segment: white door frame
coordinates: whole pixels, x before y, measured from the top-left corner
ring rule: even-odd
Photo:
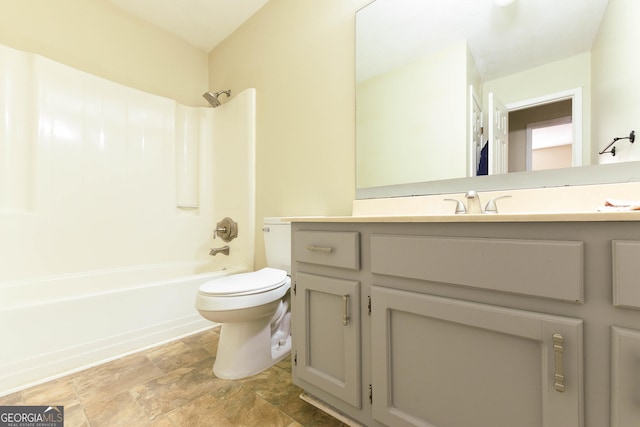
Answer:
[[[582,87],[545,95],[539,97],[511,103],[505,105],[510,112],[556,102],[568,99],[572,100],[573,143],[572,148],[572,166],[583,166],[582,155],[583,151],[582,142],[583,116],[582,104]]]
[[[469,131],[468,168],[468,176],[470,177],[477,176],[477,171],[480,152],[483,146],[483,137],[482,133],[483,125],[483,117],[481,103],[473,85],[469,85]]]

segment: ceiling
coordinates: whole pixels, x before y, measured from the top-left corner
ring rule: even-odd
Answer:
[[[601,20],[609,0],[515,0],[510,6],[502,8],[496,6],[497,0],[383,0],[360,11],[358,15],[368,15],[370,31],[357,28],[358,52],[358,82],[387,69],[392,68],[390,64],[377,63],[381,56],[395,63],[406,63],[412,56],[416,58],[438,50],[449,42],[463,38],[467,40],[481,74],[485,79],[496,77],[590,50]],[[229,35],[266,4],[268,0],[107,0],[117,7],[159,27],[208,52]],[[408,7],[414,9],[408,17],[401,12]],[[395,34],[399,39],[394,41],[388,34]]]
[[[157,26],[181,38],[191,44],[208,52],[234,31],[250,17],[266,4],[268,0],[107,0],[117,7],[125,11]]]
[[[499,7],[496,0],[379,0],[358,12],[356,22],[357,80],[361,81],[410,61],[429,56],[460,40],[466,40],[473,55],[480,74],[486,79],[496,78],[553,61],[590,51],[609,0],[515,0],[507,7]]]

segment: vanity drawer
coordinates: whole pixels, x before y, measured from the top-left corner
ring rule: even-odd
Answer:
[[[359,232],[336,232],[314,231],[297,231],[294,235],[294,251],[293,256],[296,261],[300,262],[337,267],[354,270],[360,270]]]
[[[371,237],[371,264],[373,273],[466,286],[483,289],[542,297],[575,302],[583,302],[583,241],[556,241],[513,239],[463,238],[451,238],[420,236],[378,235]]]
[[[613,302],[615,306],[640,309],[640,288],[638,284],[640,280],[640,265],[638,261],[640,258],[640,242],[636,241],[632,241],[612,240],[613,276]]]

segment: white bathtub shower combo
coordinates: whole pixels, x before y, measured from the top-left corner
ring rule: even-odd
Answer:
[[[226,379],[237,379],[246,377],[260,372],[288,356],[291,348],[290,325],[290,303],[289,292],[291,281],[290,244],[291,240],[290,223],[283,222],[278,218],[265,218],[264,225],[266,254],[268,267],[258,271],[233,275],[209,281],[200,286],[196,298],[195,306],[204,318],[222,324],[216,359],[212,370],[218,377]]]
[[[204,282],[253,269],[255,226],[255,89],[248,89],[224,100],[218,108],[182,106],[171,100],[124,86],[69,67],[46,58],[0,45],[0,220],[0,395],[150,346],[212,327],[193,307],[193,297]],[[229,215],[241,225],[242,233],[231,243],[229,256],[208,256],[216,221]]]

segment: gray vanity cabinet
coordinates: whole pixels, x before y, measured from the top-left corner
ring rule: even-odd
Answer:
[[[297,270],[294,276],[294,294],[292,300],[293,316],[297,319],[292,326],[292,335],[297,343],[293,349],[295,381],[303,381],[306,385],[315,387],[331,398],[336,398],[355,410],[362,407],[360,324],[360,281],[348,278],[358,274],[360,267],[359,232],[328,232],[300,231],[293,234],[292,246]]]
[[[345,222],[294,221],[292,228],[292,276],[297,289],[293,301],[293,381],[323,406],[366,426],[491,427],[631,427],[640,425],[640,266],[640,227],[637,222],[438,223],[430,222],[391,222]]]

